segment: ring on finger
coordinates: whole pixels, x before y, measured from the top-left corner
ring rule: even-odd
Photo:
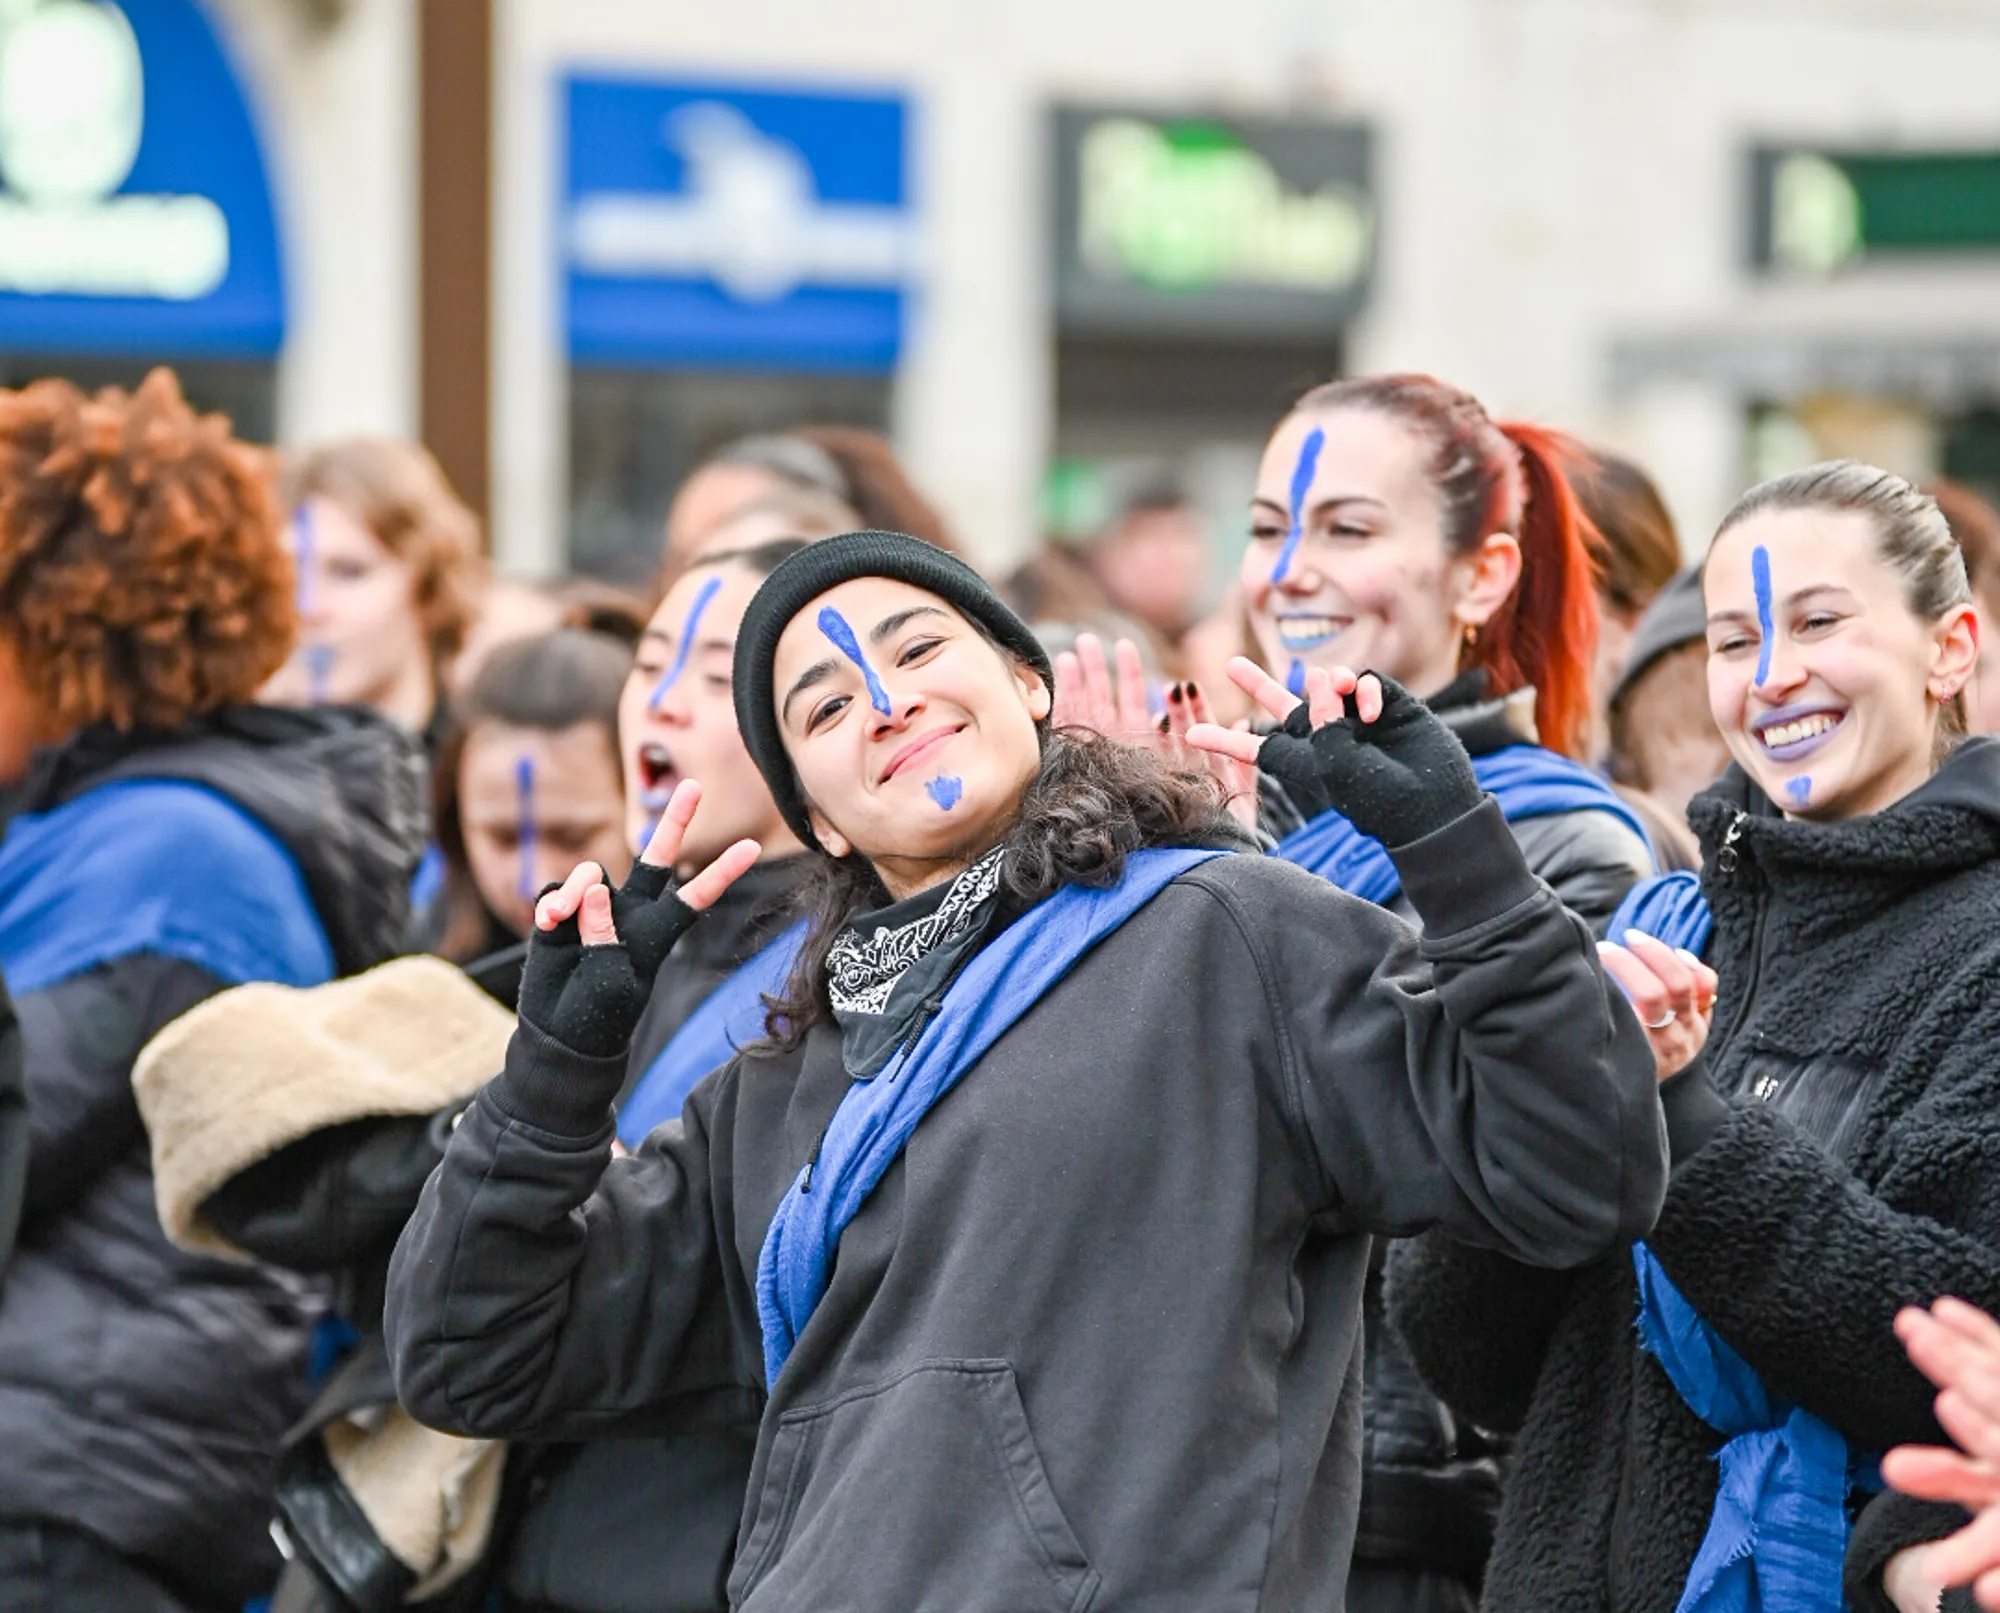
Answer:
[[[1643,1022],[1646,1029],[1651,1030],[1661,1030],[1674,1023],[1678,1017],[1677,1010],[1669,1008],[1662,1017],[1656,1020]]]

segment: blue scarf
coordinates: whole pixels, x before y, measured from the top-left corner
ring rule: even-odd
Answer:
[[[1842,1565],[1848,1534],[1846,1503],[1852,1467],[1861,1466],[1858,1482],[1871,1485],[1872,1464],[1854,1464],[1844,1437],[1822,1419],[1771,1394],[1756,1373],[1681,1294],[1645,1243],[1632,1249],[1641,1303],[1638,1324],[1641,1346],[1659,1362],[1687,1405],[1727,1440],[1717,1455],[1720,1469],[1717,1502],[1675,1613],[1841,1613]]]
[[[780,993],[790,972],[807,925],[802,921],[782,932],[718,984],[678,1029],[652,1061],[619,1110],[617,1124],[619,1140],[633,1149],[657,1126],[679,1115],[689,1092],[705,1075],[727,1063],[743,1044],[765,1034],[765,996]]]
[[[1619,942],[1629,928],[1703,957],[1713,926],[1712,915],[1696,875],[1684,870],[1652,877],[1632,887],[1612,917],[1606,932],[1608,939]]]
[[[45,813],[16,816],[0,842],[0,963],[15,994],[38,992],[97,965],[145,951],[191,962],[230,984],[267,980],[302,987],[324,983],[335,973],[332,953],[298,866],[288,851],[264,826],[219,793],[190,782],[149,780],[105,783]]]
[[[908,1052],[876,1078],[850,1085],[822,1140],[816,1163],[802,1170],[774,1214],[761,1249],[756,1286],[768,1386],[775,1384],[795,1343],[827,1289],[840,1235],[896,1159],[925,1115],[1024,1014],[1081,959],[1178,876],[1221,852],[1209,850],[1151,850],[1131,853],[1121,882],[1107,890],[1068,885],[991,939],[964,969],[943,998],[940,1010]]]
[[[1508,822],[1583,810],[1604,811],[1628,826],[1649,849],[1651,842],[1640,819],[1604,780],[1584,766],[1540,746],[1525,743],[1506,747],[1472,759],[1473,769],[1482,789],[1495,795]],[[1400,878],[1381,843],[1360,833],[1342,814],[1329,808],[1277,844],[1275,854],[1325,878],[1344,891],[1380,905],[1392,903],[1401,892]]]

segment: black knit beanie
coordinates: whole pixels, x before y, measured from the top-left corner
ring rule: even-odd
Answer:
[[[733,696],[739,730],[785,821],[806,845],[816,845],[803,795],[782,740],[774,687],[774,660],[781,633],[807,604],[837,585],[856,578],[879,577],[902,581],[941,598],[1038,674],[1053,694],[1054,676],[1049,656],[1027,626],[973,569],[941,548],[902,534],[863,530],[816,542],[782,562],[763,582],[747,607],[737,633],[733,663]]]

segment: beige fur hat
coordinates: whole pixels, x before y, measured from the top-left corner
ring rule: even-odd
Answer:
[[[201,1252],[247,1258],[202,1221],[200,1207],[223,1183],[280,1148],[331,1125],[371,1116],[420,1115],[468,1097],[500,1070],[515,1019],[452,965],[435,957],[411,955],[360,975],[306,990],[261,982],[222,992],[166,1026],[143,1050],[132,1073],[138,1106],[149,1133],[160,1223],[176,1245]]]

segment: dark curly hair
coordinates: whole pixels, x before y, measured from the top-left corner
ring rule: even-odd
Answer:
[[[1038,774],[1029,785],[1003,843],[1002,902],[1016,915],[1070,883],[1105,888],[1118,882],[1130,853],[1141,848],[1231,841],[1239,837],[1220,783],[1207,772],[1172,769],[1158,754],[1078,729],[1060,729],[1048,735]],[[865,858],[852,854],[845,858],[816,857],[795,904],[807,920],[807,932],[784,996],[766,999],[768,1040],[757,1046],[772,1053],[798,1048],[813,1025],[832,1014],[826,963],[833,942],[855,916],[892,899]]]
[[[89,397],[65,380],[44,380],[0,395],[0,632],[53,726],[65,734],[102,722],[119,728],[174,727],[223,706],[249,701],[289,654],[296,631],[291,564],[281,541],[281,516],[268,455],[234,438],[224,416],[195,414],[171,371],[161,367],[131,393],[110,386]]]

